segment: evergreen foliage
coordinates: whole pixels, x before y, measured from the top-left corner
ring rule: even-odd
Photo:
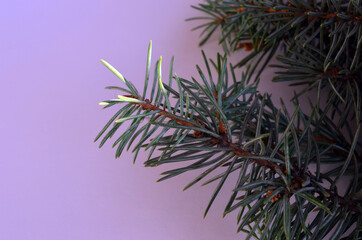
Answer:
[[[327,236],[331,239],[362,239],[362,231],[361,102],[361,79],[362,1],[308,0],[270,1],[224,1],[216,0],[194,7],[205,14],[195,19],[206,21],[196,29],[203,29],[200,46],[221,28],[220,42],[227,53],[243,50],[252,52],[235,65],[229,64],[226,55],[218,55],[215,60],[210,59],[202,52],[206,73],[196,66],[199,76],[195,78],[185,79],[173,74],[173,59],[167,84],[162,81],[162,57],[157,62],[150,82],[152,42],[149,46],[144,88],[142,93],[106,61],[102,61],[127,87],[107,87],[122,92],[117,98],[100,102],[106,108],[113,107],[119,109],[94,140],[100,140],[100,147],[112,137],[116,138],[113,145],[116,149],[116,158],[126,149],[134,152],[134,162],[141,149],[150,151],[144,166],[156,166],[177,162],[185,165],[162,173],[162,181],[189,171],[198,171],[198,176],[187,185],[186,189],[201,181],[205,184],[217,181],[217,186],[205,211],[205,216],[230,174],[236,174],[238,178],[223,215],[237,211],[238,230],[248,234],[247,239],[322,239]],[[276,73],[275,81],[284,81],[307,86],[291,100],[296,108],[289,112],[281,100],[281,108],[276,107],[268,94],[261,94],[256,90],[260,75],[279,51],[275,67],[283,69]],[[310,101],[310,111],[300,109],[299,101],[305,101],[304,92],[315,91],[318,96],[316,102]],[[132,121],[120,136],[115,136],[125,121]],[[244,67],[242,77],[238,78],[235,73],[236,67]]]

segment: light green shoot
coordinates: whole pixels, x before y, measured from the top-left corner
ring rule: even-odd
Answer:
[[[162,62],[162,55],[159,60],[158,71],[158,78],[159,86],[161,90],[164,97],[165,97],[166,105],[168,109],[168,110],[171,114],[172,111],[168,96],[167,97],[166,91],[163,85],[162,80],[162,74],[161,70]]]
[[[126,82],[122,74],[110,64],[106,61],[102,59],[100,61],[110,70],[120,79],[126,84]]]

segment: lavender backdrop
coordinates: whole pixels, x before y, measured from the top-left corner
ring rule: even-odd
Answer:
[[[136,165],[132,165],[129,153],[124,154],[119,160],[114,160],[114,153],[109,144],[99,151],[93,139],[114,111],[101,110],[97,103],[110,97],[113,93],[103,89],[107,85],[122,84],[98,60],[104,58],[120,70],[127,78],[139,87],[143,85],[148,40],[153,39],[153,61],[163,54],[165,70],[173,54],[175,58],[175,70],[180,76],[187,77],[195,75],[194,64],[203,64],[198,46],[199,32],[189,32],[197,23],[188,23],[183,19],[200,14],[190,8],[191,4],[198,4],[200,0],[177,1],[163,0],[152,1],[146,0],[133,1],[117,0],[64,0],[60,1],[38,0],[10,0],[2,3],[0,10],[0,24],[2,31],[0,40],[1,114],[1,145],[2,155],[0,163],[0,239],[12,240],[47,239],[57,240],[72,239],[108,239],[137,240],[146,239],[169,240],[216,240],[241,239],[236,233],[235,215],[222,219],[222,213],[233,184],[228,183],[223,197],[218,198],[206,219],[201,218],[215,185],[204,187],[197,186],[185,192],[181,190],[196,174],[189,174],[161,183],[156,183],[163,168],[143,168],[141,155]],[[209,56],[214,56],[218,49],[215,40],[207,44],[204,48]],[[268,84],[262,83],[262,89],[270,89]]]

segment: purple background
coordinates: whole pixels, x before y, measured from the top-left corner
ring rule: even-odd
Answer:
[[[153,40],[153,64],[159,56],[163,54],[165,71],[173,54],[175,58],[175,71],[181,76],[188,78],[192,75],[196,76],[195,64],[202,64],[202,59],[198,45],[200,32],[190,32],[197,22],[184,22],[185,18],[201,15],[189,6],[199,4],[199,0],[178,1],[162,0],[153,1],[79,0],[48,1],[44,0],[11,0],[3,3],[0,12],[0,24],[2,31],[0,40],[1,114],[1,144],[2,154],[0,165],[0,239],[50,239],[54,240],[75,239],[113,239],[202,240],[239,239],[242,235],[237,235],[235,214],[222,219],[222,212],[234,184],[228,182],[222,196],[218,198],[205,220],[202,215],[215,186],[195,187],[183,192],[183,188],[197,173],[189,173],[162,183],[156,183],[160,173],[167,168],[143,168],[142,154],[134,166],[131,162],[131,154],[125,153],[119,160],[114,160],[114,151],[108,143],[101,151],[92,140],[115,110],[101,110],[98,102],[113,97],[114,92],[102,89],[109,85],[121,85],[120,81],[100,63],[99,59],[105,59],[117,68],[129,80],[139,87],[143,85],[148,41]],[[214,40],[204,46],[208,56],[214,56],[218,49]],[[269,83],[262,83],[262,89],[270,90]]]

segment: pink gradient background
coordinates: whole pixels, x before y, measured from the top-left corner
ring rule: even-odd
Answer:
[[[106,59],[139,88],[143,85],[148,41],[153,40],[153,64],[159,56],[163,54],[165,71],[171,58],[175,55],[175,71],[182,77],[196,76],[195,64],[202,64],[202,58],[198,47],[199,33],[190,31],[198,22],[184,22],[185,18],[201,15],[189,6],[197,4],[200,0],[177,1],[163,0],[116,1],[72,0],[53,1],[37,0],[12,0],[3,2],[0,11],[0,24],[2,31],[0,40],[1,114],[1,143],[2,155],[0,163],[0,239],[43,240],[85,239],[136,240],[146,239],[153,240],[219,240],[240,239],[242,235],[237,235],[235,214],[222,219],[222,212],[234,183],[229,182],[205,219],[202,215],[216,184],[204,187],[196,186],[184,192],[183,188],[197,173],[191,173],[160,183],[156,183],[160,173],[167,168],[143,168],[142,154],[134,166],[131,162],[131,154],[125,153],[119,160],[114,160],[114,151],[109,144],[99,150],[93,139],[115,110],[101,110],[97,103],[113,96],[113,92],[102,89],[106,86],[122,84],[100,62],[101,57]],[[214,56],[219,49],[214,40],[204,46],[208,56]],[[270,85],[262,83],[262,89],[270,89]]]

